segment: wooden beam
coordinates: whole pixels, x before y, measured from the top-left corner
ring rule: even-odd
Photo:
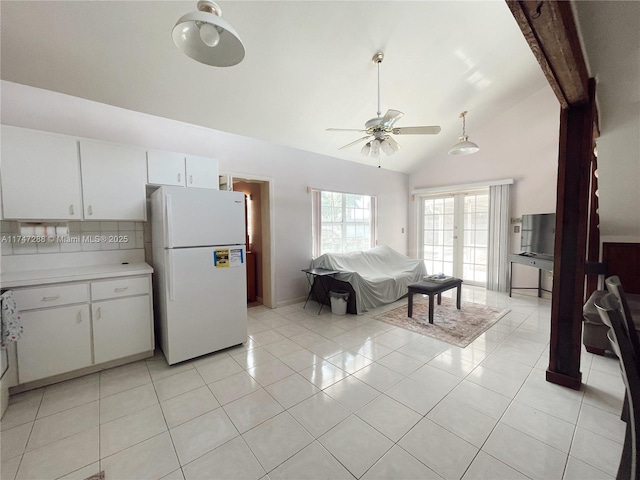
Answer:
[[[520,0],[505,0],[509,7],[521,30],[549,83],[563,108],[573,105],[582,104],[588,102],[588,74],[582,51],[570,2],[566,1]]]
[[[595,111],[595,82],[592,78],[589,82],[589,99],[587,103],[562,109],[561,116],[557,187],[556,220],[556,233],[554,253],[554,269],[551,320],[550,361],[546,376],[548,381],[576,389],[581,387],[580,359],[582,323],[582,306],[584,302],[585,271],[590,165],[593,154],[593,127]]]

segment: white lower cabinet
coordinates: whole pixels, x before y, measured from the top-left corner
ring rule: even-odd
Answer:
[[[17,347],[19,382],[24,383],[64,373],[92,365],[91,344],[91,321],[88,304],[71,306],[52,308],[23,312],[21,314],[24,327],[24,335],[18,342]]]
[[[150,274],[89,281],[18,288],[13,290],[24,328],[23,336],[17,341],[18,379],[20,384],[40,380],[75,371],[82,375],[83,369],[154,350],[153,324]]]
[[[94,358],[96,364],[113,360],[153,349],[151,325],[149,319],[151,315],[149,295],[104,301],[92,304]]]

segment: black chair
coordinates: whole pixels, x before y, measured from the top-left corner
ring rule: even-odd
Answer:
[[[640,342],[638,341],[637,332],[633,317],[631,311],[624,289],[618,276],[611,276],[605,279],[605,284],[608,291],[617,297],[619,304],[620,302],[623,317],[628,332],[638,359],[640,362]]]
[[[609,328],[608,337],[615,352],[619,359],[622,376],[626,390],[626,396],[625,400],[627,408],[628,416],[626,432],[622,455],[616,478],[620,480],[640,480],[640,469],[638,463],[640,456],[640,445],[638,435],[640,431],[640,375],[636,366],[636,360],[632,345],[619,303],[615,295],[607,294],[595,303],[602,320]]]
[[[634,353],[636,368],[640,374],[640,342],[638,338],[637,330],[631,313],[623,287],[618,276],[611,276],[605,279],[605,284],[607,289],[611,294],[615,295],[621,307],[621,311],[624,322],[623,322],[632,345]],[[621,419],[626,422],[628,421],[628,402],[625,401],[621,415]]]

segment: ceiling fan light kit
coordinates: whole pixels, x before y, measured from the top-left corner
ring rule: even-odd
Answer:
[[[397,110],[391,109],[387,110],[386,114],[382,117],[380,103],[380,65],[384,57],[383,52],[377,52],[372,58],[373,63],[377,64],[378,74],[378,89],[377,93],[378,99],[377,117],[372,118],[365,123],[365,129],[349,129],[329,128],[328,131],[348,131],[361,132],[366,134],[365,136],[340,148],[345,149],[363,141],[368,141],[361,150],[361,154],[365,156],[371,155],[372,158],[379,158],[381,149],[387,155],[392,155],[400,149],[400,145],[390,135],[413,134],[438,134],[442,128],[435,126],[395,127],[395,122],[404,116],[404,113]]]
[[[478,145],[468,140],[468,136],[466,134],[466,117],[467,111],[463,111],[459,116],[463,121],[463,129],[462,136],[459,137],[459,142],[454,145],[448,152],[451,155],[466,155],[475,153],[479,151]]]
[[[197,4],[197,11],[186,14],[179,19],[173,28],[172,37],[175,44],[183,53],[195,60],[206,65],[222,67],[232,66],[241,62],[245,55],[245,48],[239,36],[233,27],[222,18],[221,8],[215,3],[209,0],[200,0]]]

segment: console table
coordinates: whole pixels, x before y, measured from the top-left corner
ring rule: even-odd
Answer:
[[[542,297],[542,292],[553,293],[550,291],[542,288],[542,271],[553,271],[553,258],[539,256],[520,254],[509,254],[508,258],[510,265],[509,290],[509,295],[511,298],[512,290],[519,289],[538,289],[538,297]],[[514,263],[536,268],[538,269],[538,287],[512,287],[513,277],[513,265]]]

